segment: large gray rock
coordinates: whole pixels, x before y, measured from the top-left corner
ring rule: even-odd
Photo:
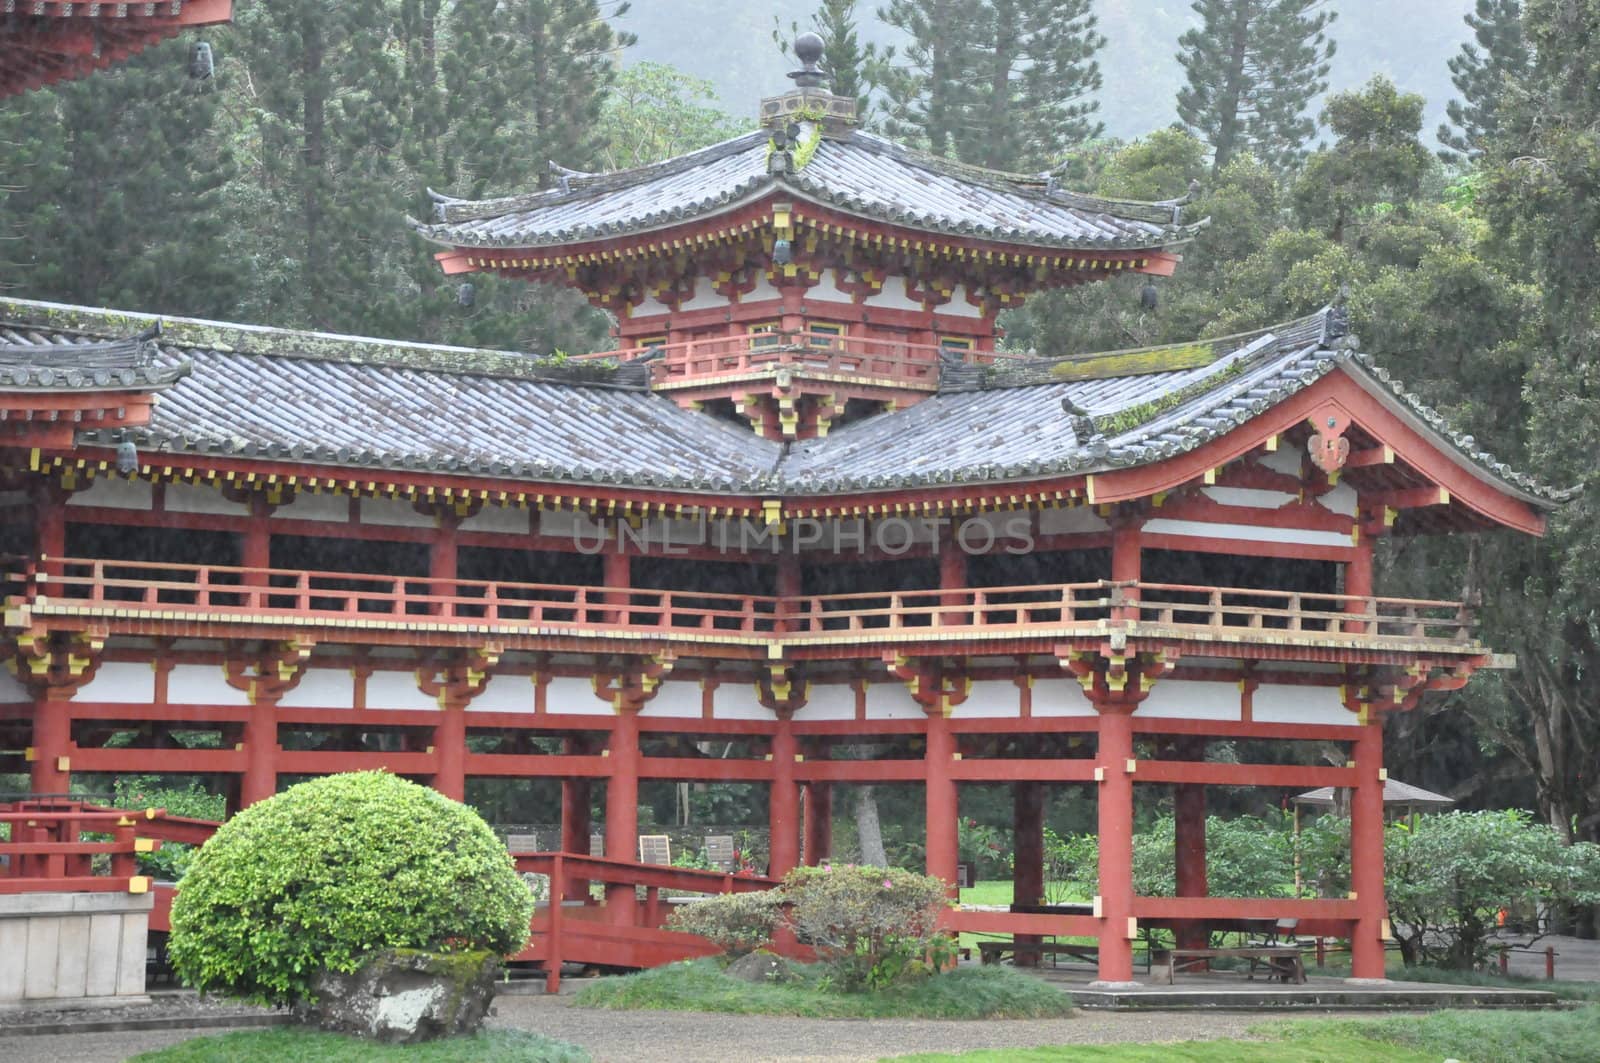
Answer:
[[[788,960],[767,951],[755,951],[736,960],[726,968],[726,973],[732,977],[756,984],[783,983],[796,981],[799,977]]]
[[[313,981],[316,1004],[301,1004],[294,1010],[302,1023],[386,1043],[410,1044],[478,1031],[494,998],[494,983],[501,966],[500,958],[486,952],[443,954],[406,950],[394,950],[373,954],[358,971],[350,973],[323,971]]]

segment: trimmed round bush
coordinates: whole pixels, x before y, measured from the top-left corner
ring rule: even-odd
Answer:
[[[534,901],[504,846],[476,812],[427,788],[382,772],[360,772],[311,780],[249,807],[224,824],[195,855],[173,903],[169,949],[174,968],[192,987],[278,1004],[312,999],[311,982],[319,970],[357,971],[366,954],[380,949],[483,950],[504,956],[518,952],[528,941]]]

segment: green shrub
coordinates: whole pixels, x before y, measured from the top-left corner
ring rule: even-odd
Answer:
[[[384,948],[481,949],[504,955],[518,952],[527,941],[534,902],[503,845],[474,811],[427,788],[381,772],[362,772],[311,780],[245,809],[222,826],[193,858],[172,906],[170,952],[174,968],[190,985],[271,1004],[308,999],[317,969],[356,971],[366,953]]]
[[[769,942],[782,917],[783,897],[778,890],[719,895],[680,906],[673,911],[668,924],[669,928],[705,937],[732,957],[742,956]]]
[[[791,906],[789,919],[801,940],[812,945],[829,967],[831,987],[848,992],[877,989],[936,970],[950,950],[949,939],[937,931],[938,915],[948,905],[947,886],[940,878],[900,870],[847,866],[797,867],[784,878],[782,892]]]

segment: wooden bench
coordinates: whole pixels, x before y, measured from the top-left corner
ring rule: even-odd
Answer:
[[[997,964],[1008,952],[1014,958],[1024,955],[1040,957],[1047,955],[1065,955],[1091,963],[1098,963],[1098,946],[1049,942],[1022,942],[995,940],[979,942],[980,962],[984,964]]]
[[[1266,979],[1305,984],[1306,980],[1300,948],[1293,946],[1255,946],[1226,948],[1176,948],[1156,951],[1152,960],[1151,973],[1153,981],[1173,984],[1175,974],[1181,968],[1193,966],[1194,962],[1218,958],[1239,958],[1249,960],[1247,977],[1253,979],[1258,966],[1266,966]]]

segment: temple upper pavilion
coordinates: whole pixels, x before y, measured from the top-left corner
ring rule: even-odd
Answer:
[[[564,893],[587,904],[543,909],[526,959],[642,966],[694,953],[706,944],[659,928],[660,905],[638,902],[641,783],[738,783],[768,821],[767,872],[830,858],[835,785],[914,785],[925,793],[926,870],[956,883],[961,788],[1006,785],[1014,797],[1014,903],[1008,911],[951,910],[951,929],[1018,937],[1091,936],[1101,982],[1132,982],[1134,939],[1151,927],[1194,941],[1213,929],[1281,923],[1351,941],[1354,978],[1383,978],[1383,720],[1506,661],[1479,640],[1470,604],[1382,597],[1373,584],[1373,545],[1385,537],[1541,531],[1561,496],[1487,456],[1364,353],[1339,307],[1245,334],[1150,350],[1019,355],[1000,344],[996,315],[1038,291],[1129,273],[1170,274],[1195,227],[1181,203],[1135,204],[1080,197],[1044,178],[991,173],[931,158],[864,133],[807,62],[791,93],[763,103],[763,129],[668,162],[614,174],[557,173],[548,189],[481,202],[439,198],[438,218],[418,225],[451,275],[488,271],[577,288],[616,319],[616,350],[567,359],[336,336],[0,299],[0,428],[11,675],[0,679],[0,770],[28,770],[36,794],[63,794],[77,773],[195,773],[245,805],[307,775],[381,766],[463,799],[518,779],[548,788]],[[1238,898],[1209,895],[1204,851],[1207,787],[1351,790],[1352,888],[1338,897]],[[1048,799],[1068,786],[1095,799],[1100,888],[1081,904],[1044,905],[1043,824]],[[1132,872],[1134,794],[1170,791],[1176,813],[1175,896],[1137,895]],[[1344,764],[1290,755],[1300,742],[1348,749]],[[1243,742],[1250,762],[1222,759],[1211,744]],[[605,810],[591,861],[591,800]],[[577,879],[607,881],[603,904]]]

